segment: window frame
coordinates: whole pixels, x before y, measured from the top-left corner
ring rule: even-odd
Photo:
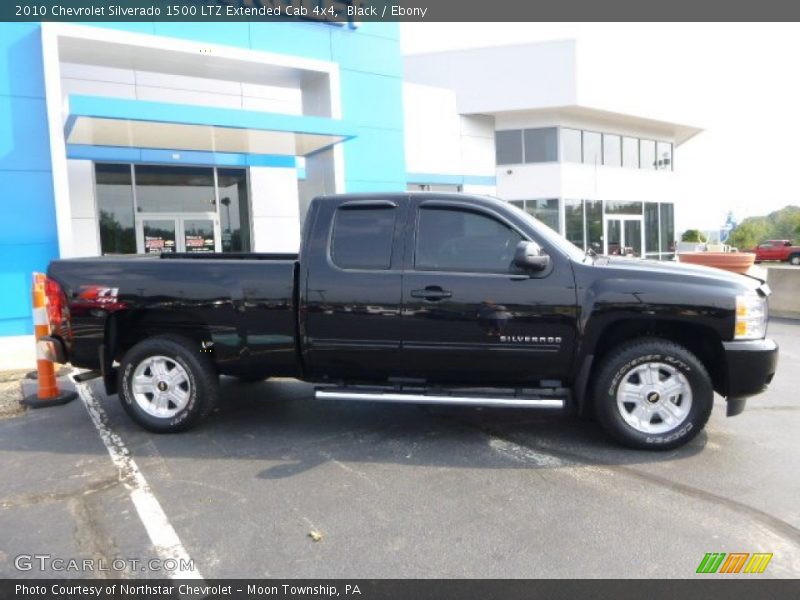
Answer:
[[[522,129],[522,152],[523,164],[546,164],[559,162],[560,151],[560,147],[559,139],[560,135],[559,128],[555,126],[547,126],[541,127],[526,128]],[[555,149],[554,158],[550,159],[533,161],[529,160],[528,153],[529,148],[527,142],[528,132],[548,132],[552,132],[554,136]],[[535,135],[534,133],[530,135]]]
[[[604,133],[600,131],[581,129],[582,149],[582,164],[596,167],[605,166],[604,161],[604,138],[603,140]],[[599,162],[588,162],[586,159],[587,146],[586,139],[586,134],[596,135],[599,139],[599,152],[598,154]]]
[[[423,201],[415,207],[413,240],[410,249],[410,259],[406,269],[411,272],[428,274],[432,273],[488,276],[497,277],[512,277],[522,275],[524,271],[511,268],[503,272],[491,271],[423,268],[417,267],[417,253],[422,211],[427,209],[440,210],[450,210],[458,212],[467,212],[488,218],[500,223],[520,236],[520,241],[531,241],[530,237],[509,220],[500,214],[485,208],[462,202],[431,199]]]
[[[620,134],[603,132],[601,138],[602,142],[601,146],[602,158],[602,165],[611,167],[620,168],[623,166],[623,136]],[[618,141],[618,152],[616,157],[619,161],[612,163],[608,162],[608,153],[609,143],[608,145],[609,138],[616,138]]]
[[[136,187],[136,167],[143,166],[168,166],[180,168],[184,167],[191,168],[196,167],[209,168],[213,169],[215,208],[216,217],[221,227],[221,208],[218,178],[218,169],[234,170],[239,169],[244,170],[247,189],[246,202],[249,219],[248,227],[249,231],[250,249],[244,253],[255,253],[255,226],[252,199],[251,168],[249,166],[206,164],[188,162],[179,164],[145,161],[97,160],[92,159],[92,190],[94,201],[95,234],[99,251],[99,256],[103,256],[100,234],[100,215],[97,200],[97,188],[96,165],[123,165],[130,168],[131,176],[131,188],[133,201],[134,221],[134,230],[136,226],[136,220],[140,207]],[[138,253],[126,254],[117,256],[132,256]],[[225,251],[220,254],[227,254]]]
[[[396,259],[395,242],[398,231],[398,221],[402,216],[397,203],[391,200],[377,198],[362,200],[348,200],[334,207],[327,242],[327,260],[331,267],[341,271],[352,272],[367,272],[384,273],[396,270],[395,263]],[[388,265],[384,268],[378,267],[361,267],[343,266],[336,262],[334,248],[337,220],[339,211],[378,210],[380,209],[393,209],[394,213],[394,219],[390,241],[390,249]]]
[[[622,135],[622,146],[621,150],[622,158],[622,167],[624,168],[637,170],[641,168],[640,163],[641,165],[640,145],[641,139],[637,136],[630,136]],[[635,161],[635,165],[627,165],[625,161],[626,154],[625,150],[626,146],[626,140],[634,141],[635,147],[634,151]]]
[[[559,128],[559,138],[558,142],[559,146],[559,163],[578,164],[583,164],[583,130],[579,128],[560,126]],[[565,131],[577,132],[578,153],[579,160],[570,160],[565,157],[565,150],[567,146],[563,137]]]
[[[495,162],[496,166],[525,165],[525,159],[524,129],[517,128],[511,129],[495,130],[495,137],[494,141],[495,145]],[[498,155],[498,134],[511,134],[513,133],[518,134],[520,146],[520,162],[500,162]]]

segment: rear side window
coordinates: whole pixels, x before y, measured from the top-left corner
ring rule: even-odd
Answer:
[[[510,271],[517,244],[522,240],[521,235],[506,225],[495,219],[485,215],[456,209],[424,208],[420,209],[415,256],[415,268],[423,270],[477,272],[506,273]]]
[[[336,210],[331,246],[331,254],[334,264],[341,268],[350,269],[390,269],[396,211],[394,207],[340,207]]]

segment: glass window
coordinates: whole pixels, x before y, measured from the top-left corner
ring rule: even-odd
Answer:
[[[656,143],[652,140],[646,140],[642,139],[639,144],[640,148],[640,169],[655,169],[656,153]]]
[[[131,166],[127,164],[95,164],[96,197],[98,212],[101,248],[101,254],[121,254],[136,253],[136,240],[134,224],[133,192],[132,185]]]
[[[609,219],[607,223],[607,237],[608,235],[607,253],[614,256],[623,255],[626,253],[622,245],[622,221],[619,219]]]
[[[603,134],[603,165],[620,167],[622,163],[622,140],[619,135]]]
[[[216,198],[215,194],[213,168],[135,165],[135,173],[137,208],[138,212],[216,212]]]
[[[657,153],[656,168],[660,170],[672,170],[673,166],[673,162],[672,157],[673,147],[671,143],[661,142],[657,142]]]
[[[631,168],[639,168],[639,142],[638,138],[624,137],[622,139],[622,163],[624,167]]]
[[[496,165],[517,164],[523,164],[522,135],[522,130],[509,130],[507,131],[495,131],[496,155]]]
[[[638,257],[641,256],[642,250],[642,224],[641,220],[624,219],[625,245],[629,249],[628,252],[632,251],[633,255]]]
[[[660,206],[660,252],[674,252],[675,233],[674,226],[674,207],[672,203],[662,203]]]
[[[524,200],[516,200],[514,201],[510,201],[511,204],[523,210],[524,210],[525,202]]]
[[[619,214],[642,215],[642,203],[633,201],[607,201],[605,209],[607,214]]]
[[[559,224],[559,204],[558,199],[542,199],[538,200],[526,200],[524,208],[528,213],[558,233],[560,229]]]
[[[336,210],[331,246],[332,260],[338,267],[352,269],[390,269],[396,211],[393,207],[341,207]]]
[[[590,248],[598,253],[602,253],[603,243],[603,202],[598,200],[591,201],[586,200],[585,206],[587,242]]]
[[[416,242],[415,265],[417,269],[428,270],[479,272],[497,272],[502,273],[510,271],[517,244],[523,239],[518,233],[504,224],[488,216],[473,212],[453,209],[425,208],[420,210]]]
[[[645,253],[659,253],[659,206],[657,203],[647,202],[644,206],[645,245]]]
[[[528,129],[524,130],[524,159],[526,163],[554,162],[558,160],[557,133],[557,128],[540,128],[538,129]]]
[[[565,237],[571,242],[581,249],[585,249],[584,242],[584,226],[583,203],[581,200],[574,200],[564,199],[565,225]]]
[[[602,165],[602,134],[595,132],[583,131],[583,163],[593,165]]]
[[[565,128],[561,128],[561,160],[567,162],[582,163],[582,141],[581,137],[582,133],[580,130]]]
[[[247,252],[251,251],[249,206],[246,170],[242,169],[218,169],[217,177],[219,190],[220,206],[221,244],[222,252]]]

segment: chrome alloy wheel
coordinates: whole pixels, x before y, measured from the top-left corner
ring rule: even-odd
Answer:
[[[172,358],[157,355],[146,358],[137,365],[132,378],[132,392],[138,406],[148,414],[158,418],[169,418],[173,417],[186,407],[191,396],[191,383],[186,370]]]
[[[626,423],[638,431],[647,434],[660,434],[672,430],[680,425],[687,419],[692,403],[692,393],[690,384],[684,374],[674,367],[661,362],[648,362],[636,366],[624,375],[617,389],[616,397],[618,410]]]

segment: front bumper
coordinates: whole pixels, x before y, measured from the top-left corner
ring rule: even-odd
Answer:
[[[723,342],[723,347],[727,372],[726,377],[724,394],[728,401],[728,416],[739,414],[744,408],[744,402],[747,397],[763,392],[772,380],[776,370],[778,358],[778,345],[774,340],[768,339],[752,340]]]

